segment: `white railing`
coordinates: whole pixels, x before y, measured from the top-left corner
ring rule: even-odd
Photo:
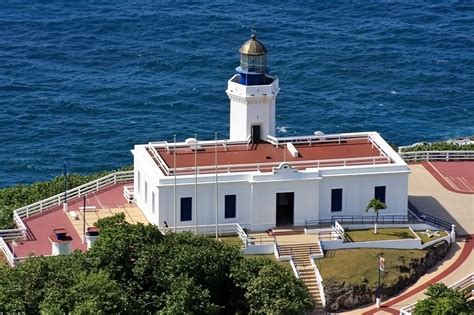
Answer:
[[[126,182],[133,181],[134,171],[124,171],[122,172],[116,172],[105,176],[93,181],[71,189],[67,191],[68,200],[74,199],[90,193],[95,192],[107,186],[122,182]],[[15,210],[15,214],[17,214],[20,219],[42,212],[53,207],[61,205],[64,201],[64,192],[51,197]],[[15,223],[19,223],[15,221]]]
[[[369,134],[365,133],[353,133],[349,134],[326,134],[306,136],[284,137],[275,137],[267,134],[266,140],[277,147],[284,144],[288,142],[297,143],[307,143],[307,145],[329,143],[327,142],[333,143],[337,142],[339,144],[346,142],[353,141],[364,141],[371,142],[372,140]]]
[[[134,198],[134,186],[124,186],[123,191],[124,198],[130,203],[133,202]]]
[[[326,299],[324,291],[323,283],[323,279],[318,269],[313,256],[311,254],[310,257],[311,264],[314,270],[317,283],[321,300],[323,307],[323,309],[326,305]]]
[[[20,261],[20,258],[15,258],[13,253],[7,245],[5,241],[13,240],[24,239],[26,235],[27,228],[22,219],[40,213],[53,207],[61,205],[64,201],[64,192],[51,197],[29,205],[20,208],[13,211],[13,218],[15,225],[19,228],[15,229],[0,230],[0,246],[10,265],[14,266],[16,262]],[[89,193],[97,191],[107,186],[122,182],[128,182],[133,180],[134,175],[134,171],[123,171],[113,173],[69,190],[67,192],[68,199],[72,199],[77,198]]]
[[[15,260],[14,256],[12,252],[8,246],[3,238],[4,237],[0,237],[0,249],[1,249],[9,264],[13,267],[15,264]]]
[[[474,284],[474,273],[471,273],[466,276],[448,287],[452,289],[463,290],[465,290],[471,288],[471,297],[474,290],[472,287]],[[411,315],[414,310],[415,307],[418,302],[416,302],[412,304],[401,309],[400,310],[400,315]]]
[[[236,227],[237,234],[238,236],[245,245],[245,247],[246,247],[253,244],[252,243],[251,239],[242,227],[237,222]]]
[[[464,160],[474,160],[474,151],[463,151],[419,151],[403,152],[399,152],[400,157],[407,162],[434,161],[448,161],[457,160],[455,161]]]
[[[217,171],[219,173],[242,172],[247,172],[260,171],[269,172],[278,167],[282,163],[280,162],[268,163],[236,164],[212,166],[198,166],[197,169],[194,167],[184,167],[176,168],[176,174],[181,175],[192,175],[196,173],[201,174],[213,174]],[[370,165],[387,164],[391,163],[391,158],[384,156],[378,156],[374,157],[362,157],[356,158],[334,159],[315,160],[303,161],[287,161],[286,163],[296,168],[304,169],[309,168],[316,168],[348,166]],[[164,169],[165,174],[168,175],[173,174],[173,168],[171,171]]]
[[[297,268],[297,264],[295,260],[291,256],[290,263],[290,264],[292,268],[294,274],[296,278],[300,278],[300,274]]]

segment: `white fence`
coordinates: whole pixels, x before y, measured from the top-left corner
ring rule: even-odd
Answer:
[[[14,266],[15,264],[15,260],[14,256],[12,252],[4,240],[3,237],[0,237],[0,248],[2,251],[8,262],[11,266]]]
[[[435,161],[463,161],[474,160],[474,151],[413,151],[409,152],[399,152],[400,157],[407,162]]]
[[[470,289],[472,291],[470,292],[466,292],[472,297],[474,289],[473,290],[474,282],[474,273],[471,273],[458,281],[455,283],[449,286],[449,288],[453,289],[462,290]],[[411,315],[417,303],[414,303],[410,305],[401,309],[400,311],[400,315]]]
[[[326,301],[323,284],[323,279],[318,269],[314,259],[315,257],[312,255],[310,255],[310,258],[311,264],[314,270],[317,283],[321,300],[323,307],[323,309],[326,305]]]
[[[56,206],[61,206],[64,202],[64,192],[51,197],[29,205],[14,210],[13,215],[14,224],[18,227],[15,229],[0,230],[0,247],[10,265],[14,266],[16,262],[25,259],[15,258],[6,241],[10,241],[24,238],[27,230],[26,226],[22,220],[23,219],[50,209]],[[68,200],[80,197],[90,193],[95,192],[101,189],[114,184],[133,181],[134,173],[133,171],[123,171],[110,174],[85,184],[71,189],[67,191]]]
[[[122,172],[116,172],[105,176],[80,186],[74,188],[67,191],[68,200],[80,197],[90,193],[95,192],[103,188],[117,183],[133,181],[134,174],[133,171],[124,171]],[[64,203],[64,192],[51,197],[15,210],[15,212],[21,219],[44,211],[53,207],[58,206]]]

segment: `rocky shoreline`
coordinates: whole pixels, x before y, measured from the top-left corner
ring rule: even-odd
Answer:
[[[326,305],[327,311],[335,312],[349,310],[375,302],[376,287],[370,287],[366,284],[361,284],[355,285],[328,279],[324,281],[324,288],[326,299]],[[431,268],[446,257],[449,250],[450,246],[447,242],[443,241],[427,248],[427,253],[425,257],[420,259],[414,259],[410,261],[404,266],[400,267],[400,272],[404,273],[408,273],[408,276],[400,276],[397,282],[392,285],[387,287],[382,284],[382,299],[386,299],[395,295],[410,285],[414,283]]]

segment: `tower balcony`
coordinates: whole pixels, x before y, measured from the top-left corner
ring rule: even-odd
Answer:
[[[273,97],[277,95],[279,91],[279,81],[277,77],[267,76],[269,84],[265,85],[244,85],[240,83],[240,75],[236,73],[228,82],[227,94],[240,97],[261,96],[266,96]]]

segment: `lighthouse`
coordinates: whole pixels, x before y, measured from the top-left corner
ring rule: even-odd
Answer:
[[[275,106],[276,100],[279,90],[279,82],[277,78],[268,74],[267,61],[267,50],[263,44],[253,34],[250,39],[241,46],[239,50],[240,54],[240,66],[236,68],[236,73],[228,82],[228,87],[226,92],[230,100],[230,135],[229,139],[232,141],[249,141],[255,143],[261,140],[265,140],[267,136],[275,136]]]

